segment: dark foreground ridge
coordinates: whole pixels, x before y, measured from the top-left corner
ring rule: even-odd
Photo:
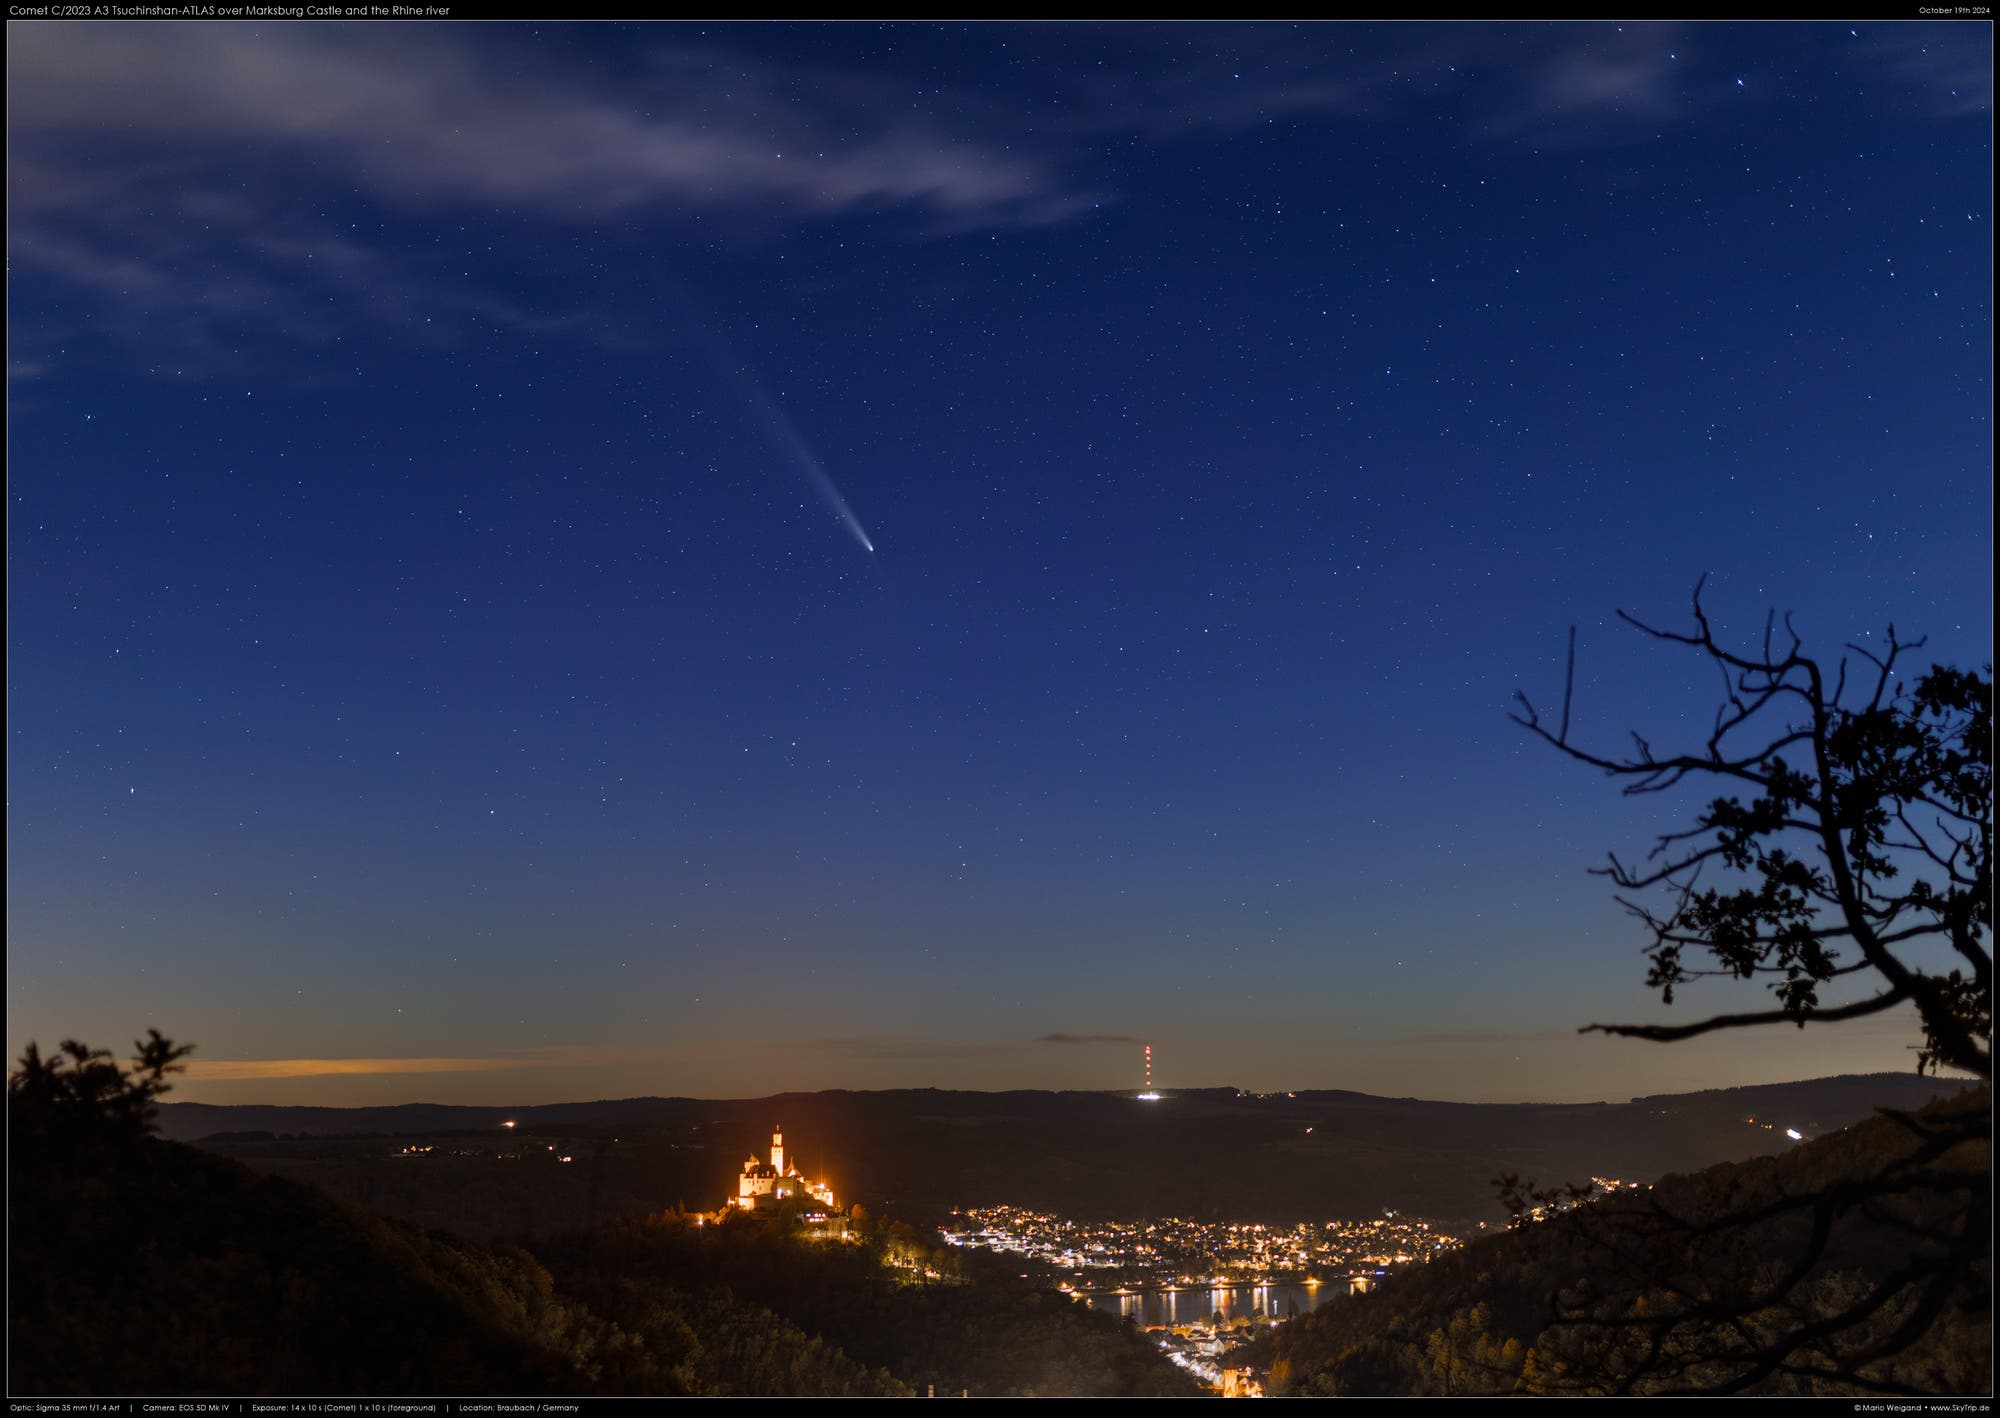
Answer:
[[[1672,1177],[1474,1241],[1374,1293],[1339,1299],[1256,1340],[1231,1361],[1256,1367],[1276,1395],[1410,1395],[1747,1393],[1760,1395],[1987,1394],[1991,1392],[1990,1090],[1981,1086],[1905,1119],[1884,1115],[1779,1155]]]

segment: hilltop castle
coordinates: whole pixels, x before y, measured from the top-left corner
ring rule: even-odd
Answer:
[[[794,1165],[787,1165],[781,1128],[773,1131],[770,1160],[762,1163],[753,1153],[744,1164],[739,1180],[739,1191],[731,1204],[746,1211],[773,1206],[782,1200],[793,1199],[816,1201],[830,1212],[837,1208],[831,1187],[804,1177]]]

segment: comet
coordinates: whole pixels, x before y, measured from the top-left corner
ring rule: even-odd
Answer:
[[[747,372],[742,372],[742,380],[748,384],[748,397],[761,402],[777,442],[824,505],[870,556],[874,556],[874,543],[844,496],[810,445],[775,400],[758,385]]]
[[[868,554],[877,552],[871,538],[813,449],[774,396],[715,329],[694,318],[683,302],[686,322],[721,377],[728,382],[753,419],[763,427],[772,442],[797,471],[821,503]]]

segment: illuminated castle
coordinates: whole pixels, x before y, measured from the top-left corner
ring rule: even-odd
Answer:
[[[738,1195],[732,1201],[736,1207],[752,1210],[788,1199],[815,1200],[830,1211],[835,1208],[834,1194],[825,1184],[807,1179],[793,1166],[787,1166],[781,1129],[773,1131],[770,1161],[762,1162],[753,1154],[747,1160],[740,1174]]]

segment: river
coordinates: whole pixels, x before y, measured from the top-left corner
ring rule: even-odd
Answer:
[[[1196,1285],[1174,1289],[1138,1289],[1124,1292],[1104,1291],[1081,1292],[1090,1305],[1110,1313],[1134,1318],[1143,1325],[1172,1325],[1209,1322],[1219,1310],[1227,1323],[1261,1309],[1267,1318],[1286,1319],[1295,1304],[1298,1314],[1308,1313],[1335,1296],[1364,1290],[1368,1283],[1344,1278],[1315,1285],[1299,1283],[1270,1284]]]

